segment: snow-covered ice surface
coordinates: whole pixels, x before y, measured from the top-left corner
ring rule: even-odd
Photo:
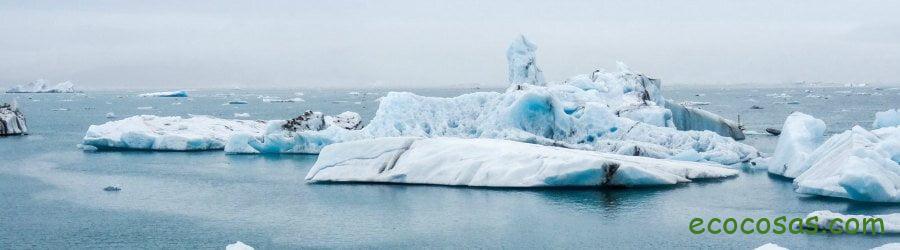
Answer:
[[[142,97],[187,97],[188,95],[186,91],[182,90],[178,90],[176,91],[156,92],[140,94],[137,96]]]
[[[161,117],[150,115],[140,115],[89,127],[81,144],[101,149],[169,150],[178,151],[211,150],[224,148],[226,140],[229,136],[235,133],[257,135],[261,135],[267,123],[261,121],[220,119],[206,116],[196,116],[187,118],[177,117]]]
[[[0,136],[11,135],[17,135],[27,133],[26,119],[23,113],[19,109],[18,104],[15,100],[10,103],[0,103]]]
[[[240,241],[237,241],[236,243],[230,244],[225,247],[226,250],[254,250],[254,248]]]
[[[504,140],[488,139],[387,137],[332,144],[322,150],[316,163],[305,178],[312,182],[375,182],[500,187],[590,186],[625,186],[670,185],[701,178],[719,178],[737,175],[737,171],[710,164],[627,156],[538,145]]]
[[[830,230],[833,228],[844,230],[848,229],[857,231],[860,233],[900,233],[900,213],[887,214],[883,215],[846,215],[826,210],[810,212],[804,219],[804,221],[812,217],[817,217],[817,221],[816,225],[819,229]],[[880,222],[875,219],[881,219]],[[864,223],[866,224],[864,228]]]
[[[823,141],[826,127],[824,121],[815,118],[809,115],[799,112],[795,112],[787,117],[781,130],[782,132],[779,136],[777,145],[771,158],[768,159],[768,172],[791,178],[795,178],[805,171],[809,166],[807,162],[809,156]]]
[[[768,243],[753,249],[756,250],[788,250],[788,248],[782,247],[776,244],[772,243]]]
[[[886,111],[876,113],[875,121],[873,123],[873,128],[880,128],[887,127],[900,126],[900,110],[895,109],[891,109]]]
[[[40,79],[33,82],[23,85],[18,85],[10,88],[5,92],[10,93],[73,93],[77,92],[74,87],[73,83],[69,81],[65,81],[53,86],[47,85],[46,80]]]

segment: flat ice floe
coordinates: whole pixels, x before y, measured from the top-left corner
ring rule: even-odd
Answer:
[[[138,95],[140,97],[187,97],[188,95],[186,91],[182,90],[178,90],[178,91],[155,92],[150,93],[146,93]]]
[[[806,115],[796,113],[791,115],[785,123],[785,128],[776,148],[775,156],[768,161],[770,172],[788,177],[795,177],[794,184],[798,193],[846,198],[855,200],[877,202],[900,202],[900,138],[900,126],[884,127],[870,131],[858,126],[830,137],[823,143],[817,143],[824,127],[821,121]]]
[[[224,149],[227,138],[236,133],[244,134],[261,135],[265,128],[266,123],[262,121],[221,119],[205,116],[196,116],[187,118],[177,117],[162,117],[150,115],[142,115],[130,117],[120,120],[107,122],[101,125],[92,125],[88,128],[82,143],[84,149],[122,149],[186,151]]]
[[[835,229],[848,230],[855,230],[860,233],[900,233],[900,213],[887,214],[883,215],[846,215],[826,210],[819,210],[811,213],[807,215],[804,221],[812,217],[817,217],[817,221],[816,228],[827,230]]]
[[[494,139],[466,139],[445,137],[435,138],[405,137],[386,137],[374,139],[367,139],[329,145],[322,150],[316,163],[305,177],[309,182],[374,182],[498,187],[600,186],[625,186],[670,185],[702,178],[719,178],[737,175],[737,170],[724,168],[720,165],[629,156],[579,150]]]

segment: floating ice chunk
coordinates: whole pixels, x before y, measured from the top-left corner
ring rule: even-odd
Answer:
[[[225,247],[226,250],[254,250],[254,248],[240,241],[237,241],[236,243],[230,244]]]
[[[671,110],[672,118],[675,127],[681,130],[712,131],[720,135],[730,137],[736,140],[744,140],[745,136],[740,125],[713,113],[700,109],[674,103],[670,99],[664,102],[665,107]]]
[[[137,107],[138,110],[151,110],[154,108],[150,106],[144,106],[142,107]]]
[[[812,212],[805,217],[804,221],[815,216],[817,223],[814,225],[820,229],[826,230],[839,229],[845,232],[848,230],[855,231],[859,233],[881,234],[882,233],[900,233],[900,213],[887,214],[883,215],[846,215],[826,210],[822,210]]]
[[[19,109],[18,104],[15,100],[11,103],[6,103],[0,104],[0,136],[13,135],[18,135],[27,133],[26,119],[23,113]]]
[[[712,104],[710,102],[696,101],[684,101],[680,103],[683,106],[703,106]]]
[[[248,113],[234,113],[234,117],[240,118],[249,117],[250,117],[250,114]]]
[[[178,90],[176,91],[158,92],[146,93],[138,95],[140,97],[187,97],[188,95],[186,91],[182,90]]]
[[[175,117],[161,117],[150,115],[140,115],[105,123],[101,125],[91,125],[88,129],[81,144],[103,149],[172,150],[179,151],[224,149],[226,140],[231,134],[240,133],[261,136],[266,124],[260,121],[236,120],[221,119],[205,116],[198,116],[189,118]]]
[[[701,178],[718,178],[736,175],[737,171],[720,167],[718,165],[627,156],[538,145],[504,140],[486,139],[391,137],[361,140],[330,145],[323,149],[316,163],[305,177],[309,182],[376,182],[500,187],[590,186],[625,186],[670,185]]]
[[[53,108],[55,109],[51,109],[51,111],[68,111],[71,109],[65,108]]]
[[[873,250],[900,250],[900,243],[896,243],[890,243],[877,247],[870,249]]]
[[[783,126],[773,155],[768,161],[768,172],[791,178],[795,178],[807,170],[811,166],[807,163],[810,154],[824,141],[824,134],[826,127],[824,121],[815,118],[809,115],[799,112],[795,112],[788,116]]]
[[[788,248],[785,248],[773,243],[768,243],[754,249],[755,250],[788,250]]]
[[[544,75],[537,65],[535,59],[535,51],[537,50],[537,46],[526,39],[524,35],[521,35],[512,42],[507,50],[506,54],[509,69],[508,78],[510,84],[520,84],[545,85]]]
[[[794,180],[797,192],[801,193],[845,198],[864,201],[883,202],[900,202],[900,166],[898,162],[900,158],[900,127],[883,128],[871,132],[855,125],[852,129],[833,136],[816,149],[808,158],[809,168]]]
[[[111,112],[107,112],[109,113],[106,113],[105,117],[108,118],[114,118],[116,117],[115,113]]]
[[[14,86],[6,91],[8,93],[73,93],[77,92],[74,87],[73,83],[69,81],[61,82],[54,86],[48,86],[45,80],[40,79],[33,82],[23,85]]]
[[[262,102],[273,103],[285,103],[300,102],[304,102],[305,100],[301,98],[298,97],[296,98],[285,99],[270,97],[266,98],[263,98]]]
[[[892,109],[885,111],[876,113],[875,121],[873,123],[873,128],[879,128],[896,126],[900,126],[900,112],[896,109]]]

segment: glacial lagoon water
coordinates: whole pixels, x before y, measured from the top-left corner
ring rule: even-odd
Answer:
[[[164,248],[219,249],[238,240],[260,249],[353,247],[468,248],[708,248],[751,249],[770,241],[793,249],[865,249],[900,240],[900,235],[726,235],[692,235],[687,228],[691,218],[736,217],[801,217],[812,211],[826,209],[847,214],[883,214],[900,212],[900,205],[869,203],[801,195],[792,191],[791,181],[769,175],[764,171],[743,170],[739,177],[659,188],[559,189],[504,189],[409,185],[353,184],[306,184],[303,178],[316,159],[316,155],[227,155],[222,152],[83,152],[76,147],[89,125],[107,122],[106,113],[113,112],[120,118],[138,114],[179,115],[199,114],[233,118],[234,113],[250,113],[249,119],[285,119],[311,108],[333,114],[347,110],[359,112],[367,121],[377,109],[377,98],[388,90],[361,90],[359,95],[349,95],[350,90],[213,90],[190,92],[190,98],[138,98],[139,91],[87,92],[83,94],[0,94],[0,101],[17,98],[27,116],[30,136],[0,137],[0,249],[43,248]],[[876,111],[900,107],[900,90],[889,88],[748,88],[666,87],[663,94],[669,99],[712,102],[702,108],[741,121],[749,130],[762,131],[767,127],[779,127],[789,112],[799,110],[827,121],[829,133],[839,132],[858,124],[869,127]],[[776,137],[752,134],[745,142],[769,153],[774,149]],[[433,96],[455,96],[475,89],[410,90],[418,94]],[[305,102],[283,103],[263,103],[261,96],[288,98],[301,97]],[[121,192],[104,192],[104,186],[121,186]],[[222,105],[231,100],[246,100],[246,105]],[[788,99],[766,96],[775,93],[792,95]],[[748,109],[753,105],[762,106],[761,110]],[[811,94],[830,98],[806,97]],[[782,104],[799,100],[799,104]]]

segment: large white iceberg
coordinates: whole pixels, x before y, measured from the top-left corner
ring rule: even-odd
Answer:
[[[510,84],[520,84],[543,85],[546,83],[542,72],[537,65],[535,58],[536,45],[528,41],[523,35],[520,36],[512,42],[507,51],[506,55],[509,65],[508,79]]]
[[[788,248],[782,247],[776,244],[772,243],[767,243],[754,249],[755,250],[788,250]]]
[[[511,85],[503,92],[477,92],[449,98],[419,96],[404,92],[392,92],[382,97],[374,118],[361,130],[344,129],[306,130],[294,133],[270,129],[264,137],[240,135],[229,141],[226,151],[233,153],[269,152],[288,153],[317,153],[323,146],[333,143],[369,138],[406,136],[431,137],[492,138],[637,156],[688,159],[684,155],[691,155],[690,160],[715,162],[730,165],[748,161],[758,156],[757,150],[727,137],[744,138],[738,125],[714,114],[701,110],[670,103],[661,94],[660,81],[635,72],[620,62],[617,72],[598,71],[569,78],[563,82],[544,84],[534,63],[534,45],[521,36],[512,43],[508,52]]]
[[[142,97],[187,97],[188,95],[186,91],[182,90],[179,90],[175,91],[156,92],[140,94],[137,96]]]
[[[77,92],[74,87],[73,83],[69,81],[61,82],[54,86],[47,85],[46,80],[40,79],[33,82],[23,85],[14,86],[6,91],[8,93],[73,93]]]
[[[467,139],[443,137],[433,138],[405,137],[386,137],[374,139],[367,139],[329,145],[322,150],[316,163],[305,177],[309,182],[375,182],[500,187],[594,186],[624,186],[671,185],[701,178],[719,178],[737,175],[737,171],[720,167],[720,165],[629,156],[570,149],[495,139]]]
[[[791,178],[795,178],[805,171],[809,166],[807,162],[810,154],[822,143],[826,126],[824,122],[809,115],[799,112],[795,112],[788,116],[783,126],[773,155],[768,161],[768,172]]]
[[[825,127],[822,121],[801,113],[794,113],[786,120],[783,131],[776,147],[775,155],[768,160],[769,172],[792,178],[797,192],[807,194],[837,197],[863,201],[880,202],[900,202],[900,138],[900,126],[885,127],[869,131],[859,126],[832,136],[824,142],[820,142]]]
[[[177,117],[162,117],[150,115],[140,115],[105,123],[101,125],[91,125],[84,136],[82,144],[84,149],[121,149],[186,151],[223,149],[228,138],[233,134],[262,135],[267,123],[262,121],[221,119],[207,116],[196,116],[187,118]]]
[[[797,192],[801,193],[845,198],[864,201],[883,202],[900,202],[900,164],[900,127],[892,127],[869,131],[859,126],[855,126],[851,129],[833,136],[816,149],[808,158],[808,169],[794,179]]]
[[[311,153],[331,143],[368,138],[405,136],[434,137],[490,138],[511,140],[546,145],[566,147],[657,158],[669,158],[687,151],[697,151],[700,160],[729,164],[741,163],[757,156],[757,151],[753,148],[709,131],[680,131],[672,127],[663,127],[618,116],[631,113],[656,114],[647,116],[665,120],[668,113],[664,108],[644,105],[645,100],[635,93],[589,91],[566,84],[545,86],[517,85],[503,93],[487,92],[472,93],[451,98],[425,97],[403,92],[392,92],[383,97],[374,118],[361,130],[337,129],[291,133],[275,130],[256,140],[250,136],[240,136],[229,143],[250,144],[260,152],[270,152],[295,153]],[[236,145],[225,148],[243,149],[247,149],[247,145]]]
[[[849,229],[861,233],[877,234],[890,233],[900,233],[900,213],[887,214],[883,215],[846,215],[826,210],[820,210],[808,214],[804,221],[816,216],[816,222],[815,227],[825,230],[831,230],[833,229],[845,231]]]
[[[0,104],[0,136],[13,135],[18,135],[22,134],[27,133],[26,121],[23,113],[19,110],[17,102],[13,101],[13,102],[8,104],[6,103]]]

